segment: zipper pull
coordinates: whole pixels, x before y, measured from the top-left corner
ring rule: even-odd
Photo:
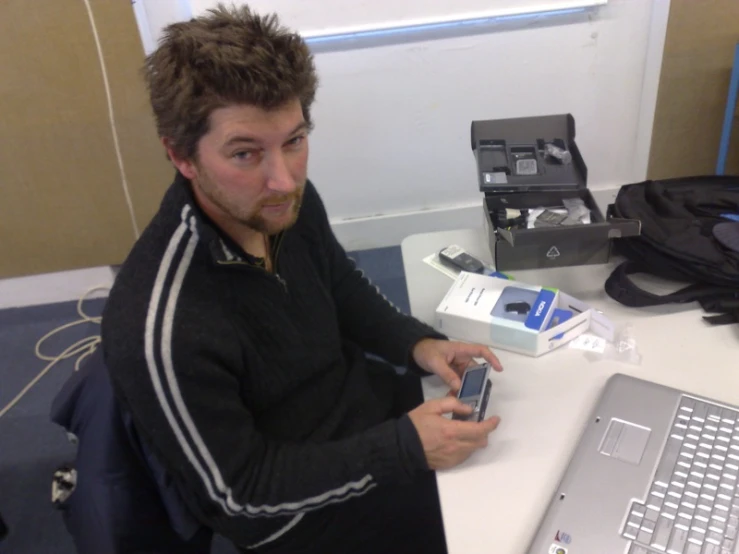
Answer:
[[[286,293],[288,289],[286,281],[277,273],[274,274],[283,287],[285,291]]]

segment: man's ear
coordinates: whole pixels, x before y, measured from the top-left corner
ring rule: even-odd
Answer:
[[[169,158],[180,173],[186,178],[190,180],[193,180],[197,174],[194,163],[189,159],[179,157],[175,152],[171,139],[162,136],[161,140]]]

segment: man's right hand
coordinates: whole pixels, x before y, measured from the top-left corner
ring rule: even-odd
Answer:
[[[455,413],[462,415],[469,415],[473,410],[455,397],[448,396],[443,398],[429,400],[420,405],[408,414],[418,433],[424,450],[429,467],[434,470],[451,468],[466,460],[474,451],[488,445],[488,435],[497,428],[501,418],[495,416],[491,417],[480,422],[472,422],[446,419],[442,414]]]

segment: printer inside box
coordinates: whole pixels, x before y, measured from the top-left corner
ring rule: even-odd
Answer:
[[[575,121],[571,114],[496,120],[473,121],[471,131],[472,147],[477,164],[479,187],[484,194],[483,209],[492,252],[497,270],[542,268],[608,262],[612,238],[637,235],[640,228],[638,221],[605,218],[587,188],[587,168],[575,140]]]

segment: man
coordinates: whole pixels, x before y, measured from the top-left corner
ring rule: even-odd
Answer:
[[[433,470],[452,467],[485,445],[499,418],[477,423],[453,421],[442,414],[468,412],[453,396],[423,403],[418,374],[437,373],[456,391],[464,368],[477,356],[502,369],[488,347],[453,342],[391,306],[354,266],[332,233],[321,198],[306,177],[311,106],[318,85],[312,58],[301,37],[279,26],[276,16],[259,17],[246,8],[217,8],[204,17],[168,26],[156,52],[147,59],[145,74],[159,134],[177,173],[156,215],[122,266],[103,315],[102,346],[115,394],[142,439],[166,469],[191,512],[206,525],[248,551],[291,553],[442,553],[445,547]],[[402,378],[379,358],[411,368]]]
[[[6,537],[8,533],[8,529],[5,523],[2,518],[2,515],[0,515],[0,543]]]

